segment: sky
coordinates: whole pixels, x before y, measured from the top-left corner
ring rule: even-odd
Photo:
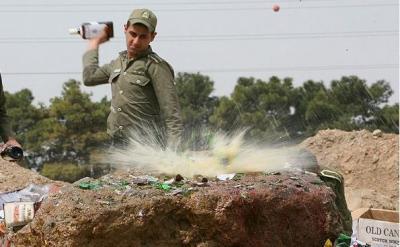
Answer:
[[[5,90],[13,93],[25,88],[30,89],[35,97],[35,103],[49,104],[49,100],[61,94],[63,83],[72,78],[81,81],[82,55],[87,47],[86,41],[77,36],[70,35],[67,30],[88,21],[114,21],[115,38],[100,47],[100,64],[107,63],[116,57],[125,48],[123,26],[133,8],[150,8],[158,17],[157,36],[152,45],[153,50],[171,64],[177,72],[199,72],[210,77],[215,87],[214,95],[230,95],[239,77],[253,77],[267,81],[272,76],[293,78],[294,86],[299,86],[307,80],[323,81],[327,87],[331,81],[339,79],[343,76],[354,75],[366,80],[369,85],[379,80],[387,80],[394,91],[389,103],[399,102],[399,0],[263,0],[147,0],[138,1],[116,0],[111,1],[99,0],[53,0],[49,1],[15,0],[1,0],[0,5],[0,69]],[[92,100],[99,100],[105,96],[111,98],[110,85],[102,85],[95,87],[82,86],[84,91],[92,93]],[[272,10],[274,3],[281,7],[277,13]]]

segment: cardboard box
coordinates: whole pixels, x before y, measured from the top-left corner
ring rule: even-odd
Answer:
[[[353,233],[352,238],[356,237],[356,239],[371,245],[371,247],[395,247],[399,246],[399,212],[395,211],[379,209],[366,208],[362,208],[352,212],[353,224]]]

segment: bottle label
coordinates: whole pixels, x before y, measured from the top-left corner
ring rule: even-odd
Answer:
[[[96,22],[91,22],[89,26],[88,24],[85,28],[85,37],[86,39],[90,39],[96,37],[103,31],[106,26],[106,24],[100,24]]]

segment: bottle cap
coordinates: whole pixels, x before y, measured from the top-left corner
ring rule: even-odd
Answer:
[[[80,34],[80,29],[78,28],[69,28],[68,31],[70,34]]]

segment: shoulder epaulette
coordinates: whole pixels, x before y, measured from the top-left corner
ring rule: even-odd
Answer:
[[[162,63],[163,62],[167,65],[171,72],[173,77],[174,77],[174,71],[171,65],[155,53],[150,53],[148,56],[149,59],[147,63],[146,64],[146,71],[147,71],[151,63],[154,62],[158,64]]]
[[[150,59],[157,63],[160,63],[164,61],[164,60],[155,53],[150,53],[148,56]]]

